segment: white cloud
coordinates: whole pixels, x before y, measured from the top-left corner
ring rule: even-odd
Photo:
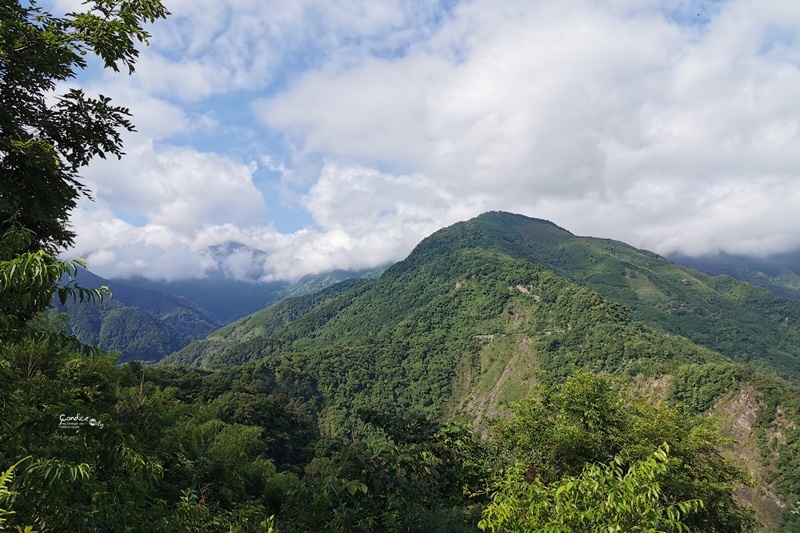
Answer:
[[[364,167],[329,163],[323,169],[318,181],[303,200],[318,226],[284,235],[270,225],[204,224],[199,231],[190,231],[191,225],[176,224],[166,225],[154,220],[142,226],[134,226],[118,218],[104,206],[86,202],[77,209],[72,221],[79,235],[71,255],[85,255],[92,270],[105,277],[142,276],[166,280],[203,276],[206,272],[219,269],[236,279],[296,280],[305,275],[321,273],[335,268],[350,269],[370,268],[396,260],[409,252],[421,239],[440,228],[443,223],[454,223],[486,209],[481,197],[455,199],[452,194],[421,176],[395,176]],[[235,249],[223,256],[210,251],[215,246],[231,242],[241,243],[251,249]]]
[[[440,228],[443,224],[456,222],[482,209],[480,197],[456,199],[453,194],[420,175],[391,175],[369,168],[353,165],[340,165],[332,162],[325,165],[316,184],[310,190],[302,202],[317,222],[318,229],[302,231],[292,235],[291,241],[274,250],[264,265],[272,277],[296,279],[303,275],[324,272],[333,268],[352,269],[370,268],[396,260],[408,253],[421,239]]]
[[[154,27],[153,47],[142,54],[138,73],[124,83],[104,77],[96,81],[132,107],[141,135],[127,144],[128,158],[92,166],[86,176],[99,198],[96,213],[82,209],[75,220],[81,246],[97,265],[130,273],[141,260],[152,275],[198,275],[220,267],[235,276],[290,279],[335,268],[363,268],[402,258],[420,239],[441,227],[495,208],[550,219],[575,233],[614,238],[664,253],[719,251],[765,254],[800,246],[800,217],[796,213],[800,178],[800,3],[777,0],[686,1],[628,0],[553,2],[522,0],[475,0],[459,2],[449,15],[437,4],[402,0],[275,0],[175,0],[169,4],[174,16]],[[284,143],[281,150],[262,150],[251,157],[279,177],[272,190],[310,214],[316,225],[290,233],[277,232],[250,162],[204,149],[164,144],[179,135],[188,144],[194,131],[223,136],[236,119],[208,109],[215,94],[237,99],[263,123],[266,136]],[[208,260],[207,247],[230,241],[240,242],[269,255],[238,252],[222,263]]]
[[[188,235],[205,226],[229,223],[250,224],[266,217],[266,206],[262,193],[254,185],[252,175],[256,168],[255,163],[245,165],[224,156],[209,152],[200,152],[191,148],[158,145],[135,137],[126,144],[127,154],[121,161],[97,161],[86,173],[86,177],[98,197],[120,211],[143,214],[150,223],[157,224]]]
[[[152,52],[142,56],[137,69],[137,83],[149,92],[181,100],[194,101],[213,95],[234,91],[267,88],[273,81],[305,62],[318,63],[322,58],[335,55],[337,62],[357,61],[365,52],[390,50],[400,47],[420,33],[424,33],[441,10],[430,2],[399,0],[378,1],[370,0],[338,0],[334,2],[315,0],[275,0],[268,2],[257,0],[176,0],[168,4],[172,16],[152,26]]]
[[[775,228],[748,214],[784,204],[800,174],[800,99],[800,71],[797,60],[800,5],[784,2],[731,1],[715,7],[708,25],[678,25],[664,17],[658,6],[619,2],[611,7],[593,2],[491,2],[478,0],[460,5],[452,21],[433,39],[415,47],[402,59],[373,58],[352,69],[322,68],[308,73],[281,94],[257,101],[253,107],[267,126],[288,133],[299,147],[298,160],[317,154],[410,170],[442,188],[469,197],[480,193],[495,208],[525,207],[523,212],[537,216],[550,211],[554,221],[569,228],[591,228],[595,234],[629,239],[664,251],[718,249],[759,252],[787,247],[800,229],[800,217],[791,213]],[[329,210],[351,209],[350,193],[358,194],[359,182],[338,184],[340,201]],[[628,213],[628,225],[648,230],[633,231],[599,217],[600,213]],[[710,224],[703,199],[711,195],[721,203]],[[744,218],[752,225],[752,237],[741,241],[739,228]],[[674,235],[681,220],[694,221],[693,230]],[[730,195],[713,196],[728,186]],[[707,4],[687,7],[707,10]]]
[[[74,247],[64,255],[69,257],[82,256],[86,259],[89,269],[102,276],[124,278],[138,276],[169,281],[180,279],[203,277],[208,269],[215,267],[203,254],[192,250],[186,239],[164,227],[152,224],[141,227],[134,226],[119,219],[106,207],[84,201],[73,213],[72,221],[78,235]]]

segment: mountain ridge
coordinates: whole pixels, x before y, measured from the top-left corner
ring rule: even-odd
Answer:
[[[186,298],[148,289],[141,288],[102,278],[88,271],[81,271],[75,280],[83,286],[91,287],[108,286],[113,295],[101,303],[87,302],[70,302],[64,305],[56,305],[56,311],[68,313],[67,330],[84,343],[96,345],[105,350],[121,352],[120,360],[125,361],[133,359],[156,361],[186,345],[193,340],[203,337],[222,326],[207,311]]]
[[[725,275],[765,288],[780,296],[795,299],[800,299],[800,252],[775,254],[765,257],[752,257],[740,255],[722,253],[695,257],[681,254],[673,254],[670,259],[679,264],[705,273],[712,276]]]
[[[362,409],[482,423],[502,413],[505,405],[523,398],[537,382],[561,381],[579,369],[611,375],[636,387],[659,389],[662,397],[693,413],[713,413],[735,419],[726,426],[734,437],[740,436],[750,447],[733,445],[729,453],[747,466],[760,487],[745,497],[758,508],[764,522],[779,527],[784,507],[800,492],[800,400],[790,384],[797,388],[796,316],[800,316],[800,302],[782,299],[770,292],[729,278],[716,278],[679,266],[656,254],[615,241],[576,236],[550,222],[496,211],[444,228],[422,241],[407,257],[373,280],[351,280],[311,295],[292,298],[236,322],[166,358],[165,362],[196,365],[210,369],[266,368],[278,375],[293,375],[297,396],[314,399],[319,426],[331,436],[359,426],[355,413]],[[746,403],[735,399],[752,387]]]
[[[335,283],[359,276],[374,276],[383,269],[362,271],[335,271],[314,276],[306,276],[297,283],[288,287],[282,283],[258,286],[254,283],[231,280],[211,280],[212,286],[220,289],[219,294],[209,294],[204,301],[213,304],[221,299],[236,299],[241,291],[251,298],[241,307],[235,303],[219,312],[214,306],[210,311],[180,293],[202,290],[203,285],[188,284],[189,291],[173,290],[174,285],[142,280],[122,281],[104,279],[88,271],[81,271],[76,281],[87,287],[109,286],[113,296],[100,304],[89,302],[72,302],[65,305],[56,304],[56,311],[69,314],[67,323],[68,331],[84,343],[96,345],[105,350],[121,352],[120,361],[133,360],[157,361],[171,354],[225,326],[227,322],[219,319],[232,310],[235,318],[250,306],[260,310],[291,296],[316,292]],[[233,289],[232,295],[227,289]]]
[[[406,259],[388,268],[377,281],[379,288],[420,269],[424,270],[430,284],[442,280],[451,264],[436,265],[436,257],[474,248],[539,265],[573,282],[585,286],[630,309],[634,318],[673,334],[683,336],[739,361],[757,362],[765,369],[800,377],[800,303],[778,297],[767,290],[728,278],[714,278],[675,264],[652,252],[641,250],[617,241],[577,236],[549,221],[501,212],[489,212],[468,221],[460,222],[435,232],[417,245]],[[385,316],[388,309],[407,310],[411,300],[418,299],[426,289],[409,283],[416,293],[398,289],[393,297],[380,296],[384,301],[393,300],[392,305],[376,306],[363,312],[373,313],[375,324],[392,317]]]

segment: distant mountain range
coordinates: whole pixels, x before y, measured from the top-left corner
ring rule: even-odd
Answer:
[[[85,343],[100,346],[103,350],[120,352],[120,361],[136,360],[157,361],[235,320],[267,307],[288,297],[307,294],[352,277],[378,275],[383,269],[372,271],[337,271],[316,276],[306,276],[293,286],[285,282],[263,283],[230,279],[221,274],[201,279],[170,282],[158,282],[139,278],[120,280],[107,280],[88,272],[80,272],[77,279],[79,284],[86,287],[108,286],[114,296],[99,305],[85,303],[57,306],[57,311],[68,313],[68,330]]]
[[[738,255],[720,254],[693,257],[677,254],[668,258],[677,263],[713,276],[726,275],[770,290],[776,294],[789,298],[800,299],[800,250],[790,253],[776,254],[762,258]]]
[[[210,332],[222,326],[221,322],[200,306],[186,298],[162,291],[143,288],[120,282],[107,280],[88,272],[79,272],[76,282],[85,287],[108,286],[114,296],[101,304],[83,303],[69,303],[63,306],[57,306],[57,311],[69,314],[68,329],[84,343],[96,345],[107,351],[121,351],[121,361],[136,359],[155,361],[181,348],[193,340],[202,338]]]

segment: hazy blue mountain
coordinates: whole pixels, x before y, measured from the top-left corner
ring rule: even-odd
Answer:
[[[221,327],[222,323],[214,318],[200,306],[184,297],[104,279],[84,270],[77,276],[77,283],[86,287],[108,286],[113,296],[100,304],[85,303],[69,303],[56,309],[70,315],[68,329],[85,343],[97,345],[106,350],[121,352],[121,360],[137,359],[158,360],[164,356],[181,348],[193,340],[205,337],[210,332]]]
[[[211,332],[236,319],[267,307],[288,297],[312,293],[344,280],[361,276],[376,276],[381,270],[350,272],[340,270],[313,276],[306,276],[293,286],[285,282],[262,283],[229,279],[220,274],[201,279],[172,282],[156,282],[143,279],[107,280],[89,272],[81,272],[77,280],[82,286],[91,287],[109,286],[114,297],[98,306],[90,303],[60,305],[58,310],[69,314],[68,328],[83,342],[97,345],[106,350],[121,352],[121,360],[138,359],[154,361],[179,350],[194,340],[202,339]],[[239,249],[231,246],[227,251]]]
[[[222,324],[226,324],[257,311],[265,308],[279,300],[279,293],[291,285],[286,282],[273,282],[261,283],[254,281],[246,281],[227,278],[223,273],[215,272],[204,278],[170,281],[155,281],[142,278],[131,278],[117,281],[133,286],[161,292],[186,298],[198,304]]]
[[[800,299],[800,250],[790,253],[776,254],[765,257],[754,257],[738,255],[721,254],[693,257],[681,254],[674,254],[668,258],[677,263],[713,276],[720,275],[726,275],[770,290],[778,295],[790,298]]]
[[[234,242],[227,242],[208,248],[209,254],[218,266],[204,278],[173,281],[155,281],[142,278],[131,278],[118,281],[129,285],[145,288],[187,298],[199,305],[223,324],[227,324],[270,306],[288,297],[312,293],[338,282],[355,277],[379,275],[385,268],[355,271],[338,270],[304,277],[296,283],[281,281],[268,282],[262,281],[263,271],[258,265],[267,258],[268,253]],[[238,259],[232,260],[235,255]]]

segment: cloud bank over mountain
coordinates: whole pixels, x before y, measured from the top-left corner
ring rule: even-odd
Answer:
[[[143,50],[137,73],[131,79],[91,70],[78,83],[130,107],[139,131],[127,137],[125,159],[94,162],[84,175],[97,201],[83,203],[72,219],[79,238],[73,253],[87,257],[91,268],[105,277],[139,275],[160,279],[197,277],[222,268],[209,247],[233,241],[266,253],[236,258],[229,274],[258,272],[263,280],[291,279],[336,268],[366,268],[403,258],[420,239],[445,225],[494,209],[550,219],[575,233],[619,239],[657,252],[767,254],[800,248],[800,38],[800,4],[778,0],[549,2],[504,0],[442,1],[307,1],[206,0],[171,2],[172,18],[154,27],[151,47]],[[75,3],[59,0],[53,10]]]

